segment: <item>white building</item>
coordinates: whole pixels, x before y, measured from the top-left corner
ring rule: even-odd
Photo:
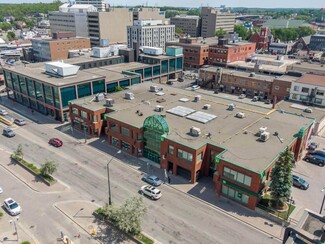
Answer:
[[[159,47],[165,50],[165,43],[171,41],[175,40],[175,25],[165,25],[162,20],[136,20],[133,22],[133,26],[127,26],[128,42],[128,48],[135,48],[134,44],[136,43],[140,47],[144,46],[155,47]]]
[[[68,4],[64,4],[59,7],[59,11],[49,12],[49,18],[51,31],[52,33],[59,32],[75,32],[76,36],[85,37],[89,36],[87,16],[87,13],[92,12],[97,12],[97,9],[93,5],[77,4],[72,5]]]
[[[83,4],[90,5],[88,4],[92,5],[97,8],[98,11],[105,11],[105,1],[103,0],[76,0],[75,3],[78,4]]]
[[[315,104],[321,106],[325,106],[325,76],[319,75],[309,74],[305,74],[305,75],[298,79],[294,82],[292,82],[290,92],[290,99],[296,101],[298,101],[310,104]]]

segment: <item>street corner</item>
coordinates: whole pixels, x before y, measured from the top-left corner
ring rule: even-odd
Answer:
[[[63,214],[90,235],[94,235],[97,233],[98,227],[97,221],[93,213],[101,206],[99,205],[89,201],[83,201],[77,200],[75,201],[67,201],[55,203],[54,206]]]

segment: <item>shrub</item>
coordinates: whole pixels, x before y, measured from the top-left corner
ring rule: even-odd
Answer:
[[[3,215],[3,212],[0,211],[0,217],[4,216]]]
[[[24,241],[20,244],[32,244],[28,241]]]

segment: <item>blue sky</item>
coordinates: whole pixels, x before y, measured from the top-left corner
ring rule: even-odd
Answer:
[[[141,4],[145,5],[147,4],[153,6],[181,6],[196,7],[209,5],[210,6],[218,6],[222,4],[232,7],[253,7],[276,8],[312,8],[325,8],[325,0],[312,0],[308,1],[304,0],[271,0],[267,1],[257,0],[206,0],[202,1],[198,0],[111,0],[106,2],[108,2],[112,5],[136,5]],[[47,2],[52,2],[52,0],[0,0],[0,3],[24,3]]]

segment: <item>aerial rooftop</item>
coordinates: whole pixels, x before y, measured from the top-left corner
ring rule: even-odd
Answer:
[[[206,144],[213,144],[226,149],[222,156],[226,161],[230,161],[240,166],[256,172],[262,172],[283,149],[293,141],[300,129],[306,127],[312,123],[312,119],[300,116],[290,114],[268,108],[243,103],[238,99],[221,98],[221,97],[208,91],[199,90],[195,91],[178,89],[170,86],[158,85],[160,92],[150,92],[150,86],[156,85],[152,83],[142,83],[142,84],[131,86],[127,91],[133,93],[135,97],[132,101],[124,98],[126,91],[117,92],[108,96],[116,101],[113,107],[109,108],[116,111],[108,114],[109,118],[128,124],[138,128],[142,127],[145,119],[149,116],[156,114],[162,114],[169,127],[169,134],[165,136],[168,139],[195,149],[199,148]],[[92,102],[92,97],[72,101],[72,103],[82,106],[88,109],[96,110],[103,108],[105,101],[101,102]],[[265,142],[260,142],[255,135],[261,127],[267,127],[267,131],[270,132],[270,138]],[[199,137],[194,137],[189,134],[190,129],[192,126],[200,128],[202,133]],[[159,112],[154,111],[157,105],[163,106],[165,111]],[[229,104],[235,104],[237,108],[233,111],[227,110]],[[245,118],[237,118],[236,115],[239,111],[245,114]],[[197,95],[201,96],[200,100],[196,102],[194,100]],[[141,112],[143,116],[138,116],[137,111]],[[211,132],[211,137],[206,136]],[[276,131],[278,136],[273,135]],[[204,107],[210,107],[205,110]]]

